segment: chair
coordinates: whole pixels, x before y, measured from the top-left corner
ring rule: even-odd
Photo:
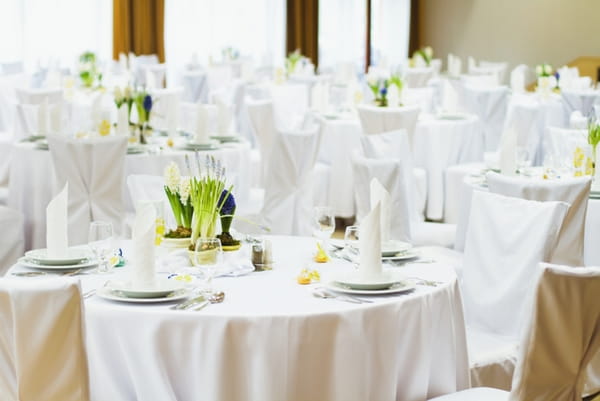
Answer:
[[[2,234],[0,237],[0,276],[4,275],[9,268],[24,254],[24,219],[22,213],[4,206],[0,205],[0,225],[2,228]]]
[[[411,146],[412,148],[413,139],[416,128],[418,116],[421,110],[419,106],[412,106],[383,108],[374,106],[361,105],[357,107],[362,129],[367,135],[393,131],[401,129],[405,129],[408,135]]]
[[[2,278],[0,283],[0,358],[2,365],[0,372],[0,392],[3,400],[20,401],[47,400],[76,401],[85,401],[90,399],[87,357],[85,345],[83,306],[80,287],[75,279],[49,279],[32,282],[23,280]]]
[[[435,109],[434,107],[435,89],[432,87],[424,87],[422,88],[408,88],[404,89],[401,93],[401,97],[403,102],[406,106],[414,105],[418,105],[423,113],[434,113]]]
[[[255,152],[253,156],[260,166],[260,172],[257,181],[262,187],[267,174],[267,162],[276,134],[275,121],[274,117],[273,104],[271,100],[254,100],[246,98],[245,103],[249,118],[251,128],[258,142],[258,152]]]
[[[591,184],[591,179],[587,177],[562,179],[558,180],[534,180],[518,177],[511,177],[489,172],[486,177],[490,192],[524,199],[540,201],[562,201],[571,205],[563,223],[556,246],[553,251],[549,262],[574,266],[583,265],[585,226],[585,221]]]
[[[476,87],[466,84],[463,88],[463,98],[465,107],[467,111],[478,116],[482,125],[484,137],[484,147],[485,151],[497,151],[507,111],[508,95],[508,88],[503,86],[499,87],[485,88]]]
[[[294,130],[299,128],[304,120],[305,116],[309,109],[309,90],[307,85],[299,83],[288,83],[280,85],[273,85],[270,89],[270,95],[272,100],[275,125],[278,130]]]
[[[539,267],[541,274],[536,272],[538,278],[531,315],[527,328],[522,337],[518,360],[510,392],[489,388],[474,388],[455,393],[434,398],[430,401],[578,401],[582,400],[583,378],[583,370],[600,348],[600,305],[597,301],[597,295],[600,291],[600,271],[597,267],[589,268],[573,268],[542,263]]]
[[[357,210],[356,216],[358,223],[371,210],[370,199],[370,182],[375,177],[390,194],[392,207],[391,235],[393,239],[403,240],[418,245],[435,245],[445,247],[451,247],[454,240],[454,226],[436,223],[427,223],[418,218],[414,206],[414,200],[411,196],[409,176],[406,172],[406,168],[403,161],[399,158],[368,158],[355,153],[352,160],[353,169],[355,180],[355,195]]]
[[[434,67],[418,67],[416,68],[407,68],[404,73],[403,80],[406,88],[422,88],[427,86],[427,84],[434,74]]]
[[[538,105],[527,102],[522,102],[512,101],[510,106],[509,106],[503,130],[503,134],[509,130],[514,131],[517,135],[517,146],[527,151],[528,159],[535,165],[541,165],[543,160],[542,149],[544,127],[543,129],[543,114]]]
[[[101,220],[112,222],[115,233],[120,234],[124,209],[122,203],[123,174],[127,143],[127,137],[103,138],[87,141],[59,136],[48,136],[48,143],[59,189],[64,186],[69,181],[69,237],[72,244],[86,243],[90,221]]]
[[[580,111],[584,117],[588,117],[594,115],[594,104],[600,103],[600,94],[595,91],[580,91],[562,90],[561,95],[564,110],[567,117],[571,115],[574,111]]]
[[[186,102],[197,103],[197,102],[208,103],[208,92],[206,71],[199,69],[185,71],[182,76],[182,79],[184,91],[182,100]]]
[[[130,68],[134,73],[134,80],[136,86],[147,86],[146,77],[146,71],[145,67],[149,65],[159,65],[159,57],[155,54],[134,56],[131,52],[130,55]]]
[[[269,154],[268,163],[269,174],[265,178],[265,192],[264,205],[261,212],[264,221],[271,229],[272,233],[288,235],[311,235],[313,230],[312,220],[313,208],[313,184],[314,170],[321,139],[321,132],[317,126],[306,131],[281,131],[275,137]]]
[[[49,133],[60,133],[68,121],[69,110],[63,98],[63,93],[62,89],[16,89],[17,102],[16,109],[17,112],[14,121],[14,130],[16,138],[22,138],[31,135],[45,135]]]

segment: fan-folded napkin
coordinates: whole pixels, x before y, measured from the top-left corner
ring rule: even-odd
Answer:
[[[125,103],[118,108],[117,121],[116,131],[116,135],[121,136],[127,136],[129,133],[129,124],[128,117],[127,104]]]
[[[381,234],[380,230],[381,208],[379,202],[363,220],[360,227],[359,248],[360,253],[359,260],[358,276],[361,280],[366,282],[380,278],[382,273],[381,250]]]
[[[501,138],[499,160],[500,170],[501,174],[512,176],[516,175],[516,168],[517,134],[515,130],[511,129],[506,129]]]
[[[61,192],[53,199],[49,203],[46,210],[46,236],[47,256],[51,258],[61,258],[67,256],[68,244],[68,236],[67,232],[68,224],[68,181]]]
[[[134,286],[142,288],[154,286],[155,280],[155,259],[154,254],[156,214],[155,207],[151,204],[141,204],[137,211],[133,228],[132,238],[133,246],[133,268],[131,272],[131,282]]]
[[[208,110],[207,106],[200,104],[197,109],[197,115],[196,126],[195,139],[194,137],[195,142],[201,144],[209,142],[208,131],[208,118],[209,120]]]
[[[390,239],[390,233],[391,229],[390,225],[391,219],[391,197],[389,193],[377,178],[372,178],[370,185],[370,204],[373,209],[378,203],[380,206],[380,229],[381,241],[384,242]]]
[[[222,100],[218,99],[216,103],[217,103],[217,107],[218,135],[225,135],[229,133],[232,120],[232,114],[230,109]]]
[[[48,99],[44,98],[42,102],[39,105],[38,110],[37,127],[38,135],[42,136],[46,136],[49,132],[48,122],[49,118],[49,112]]]

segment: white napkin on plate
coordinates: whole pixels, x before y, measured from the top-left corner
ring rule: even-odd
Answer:
[[[45,136],[49,133],[48,126],[49,113],[48,110],[48,99],[44,98],[38,107],[37,129],[38,133],[37,134],[41,136]]]
[[[156,211],[154,205],[147,203],[142,203],[137,210],[132,232],[133,252],[133,267],[131,271],[131,281],[132,285],[138,288],[146,288],[154,286],[155,282],[155,254],[156,220]]]
[[[358,275],[359,279],[365,282],[380,279],[382,274],[381,247],[381,233],[380,229],[381,207],[379,203],[374,206],[371,211],[363,220],[360,227],[359,248],[359,262]]]
[[[506,129],[501,138],[500,148],[499,155],[499,160],[500,172],[505,175],[512,176],[516,175],[516,169],[517,167],[516,162],[517,140],[517,134],[515,130],[511,129]]]
[[[378,204],[380,204],[380,223],[381,241],[384,242],[390,239],[391,226],[390,228],[391,220],[391,197],[389,193],[377,179],[378,178],[372,178],[370,185],[370,204],[372,209]]]
[[[232,120],[232,114],[230,109],[221,99],[217,99],[216,103],[217,107],[217,120],[218,124],[217,129],[218,130],[217,135],[226,135],[230,133],[230,129]]]
[[[116,135],[121,136],[127,136],[129,133],[129,124],[128,119],[127,104],[125,103],[118,108],[117,118]]]
[[[209,117],[208,110],[207,106],[203,105],[204,104],[199,104],[197,109],[196,130],[194,139],[195,143],[203,144],[209,142],[208,127],[208,123]]]
[[[56,259],[66,257],[68,252],[68,181],[61,192],[53,199],[49,203],[46,209],[46,237],[47,257]]]

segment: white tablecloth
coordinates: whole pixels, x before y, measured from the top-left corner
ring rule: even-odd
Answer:
[[[466,115],[459,119],[444,119],[440,118],[422,119],[418,122],[413,144],[415,165],[425,169],[427,173],[427,202],[426,217],[433,220],[443,220],[444,204],[444,172],[447,167],[458,164],[483,160],[483,137],[478,125],[478,118],[473,115]]]
[[[49,151],[36,149],[34,144],[28,143],[18,143],[13,146],[10,173],[8,206],[22,212],[25,217],[25,250],[45,247],[46,221],[45,212],[47,204],[58,191],[54,170]],[[228,181],[234,185],[236,197],[241,204],[249,198],[250,184],[250,149],[247,141],[236,144],[227,144],[216,150],[205,152],[199,152],[202,165],[205,155],[209,154],[222,161],[226,168]],[[125,171],[123,185],[123,193],[126,211],[133,211],[133,205],[129,197],[125,179],[128,175],[133,174],[163,175],[165,167],[172,161],[177,163],[183,175],[188,175],[185,160],[186,153],[195,166],[194,152],[164,150],[159,153],[130,154],[125,157]],[[78,239],[76,243],[81,243],[83,239]]]
[[[224,303],[208,306],[200,312],[174,311],[164,304],[139,305],[110,302],[95,296],[84,301],[92,400],[255,400],[259,401],[280,400],[399,400],[422,401],[438,395],[466,388],[470,382],[461,296],[453,268],[441,263],[395,267],[406,274],[444,282],[436,287],[420,285],[410,294],[369,297],[373,304],[355,304],[313,297],[310,292],[311,286],[299,286],[294,279],[316,249],[314,238],[272,237],[276,266],[273,271],[252,273],[244,277],[214,279],[213,286],[226,292]],[[113,275],[81,275],[84,291],[101,286],[108,279],[117,279],[127,274],[127,266]],[[324,277],[333,271],[352,269],[349,263],[336,259],[332,264],[309,266],[319,269]]]

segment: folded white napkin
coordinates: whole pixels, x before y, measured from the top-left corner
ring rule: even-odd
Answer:
[[[62,103],[56,103],[50,106],[49,106],[48,115],[48,120],[50,132],[55,133],[62,133]]]
[[[178,110],[179,98],[176,96],[169,96],[168,99],[169,99],[167,109],[167,118],[166,125],[169,138],[174,138],[177,134],[176,130],[177,130],[178,121],[179,115]]]
[[[225,135],[231,132],[230,128],[232,121],[232,113],[230,109],[221,99],[217,99],[216,103],[217,105],[217,125],[218,135]]]
[[[371,281],[380,278],[382,273],[381,251],[380,214],[380,204],[377,204],[363,220],[360,227],[359,248],[359,260],[358,277],[363,281]]]
[[[67,256],[68,246],[68,181],[61,192],[53,199],[49,203],[46,209],[46,238],[47,256],[51,258],[61,258]]]
[[[38,107],[37,130],[37,134],[41,136],[46,136],[49,132],[49,124],[48,102],[47,98],[44,98]]]
[[[127,136],[129,133],[129,124],[128,119],[127,104],[125,103],[120,106],[118,110],[117,117],[116,135],[121,136]]]
[[[375,205],[380,204],[380,221],[381,241],[384,242],[390,240],[391,225],[391,197],[389,193],[377,178],[372,178],[370,185],[370,204],[373,209]]]
[[[156,230],[155,226],[156,222],[156,211],[154,205],[147,203],[143,203],[138,207],[132,232],[133,252],[133,267],[131,271],[131,281],[132,285],[140,288],[152,287],[155,283],[155,257],[154,253]]]
[[[311,92],[311,104],[313,109],[319,112],[324,113],[328,112],[329,104],[329,86],[323,83],[319,82],[312,87]]]
[[[124,72],[128,70],[128,63],[127,56],[122,52],[120,52],[119,55],[119,65],[121,72]]]
[[[388,88],[387,96],[388,102],[388,106],[391,107],[396,107],[399,105],[400,101],[400,94],[396,85],[390,85]]]
[[[195,143],[209,143],[208,127],[209,115],[207,106],[203,105],[204,104],[199,104],[197,108],[196,130],[194,139]]]
[[[525,92],[525,73],[522,69],[518,69],[511,72],[510,82],[512,91],[520,93]]]
[[[499,165],[501,174],[512,176],[516,175],[516,171],[517,167],[516,162],[517,140],[517,132],[513,129],[506,129],[503,133],[501,138],[499,156]]]
[[[91,117],[93,130],[97,130],[101,122],[102,118],[102,106],[103,94],[99,92],[94,98],[92,102],[91,109]]]

